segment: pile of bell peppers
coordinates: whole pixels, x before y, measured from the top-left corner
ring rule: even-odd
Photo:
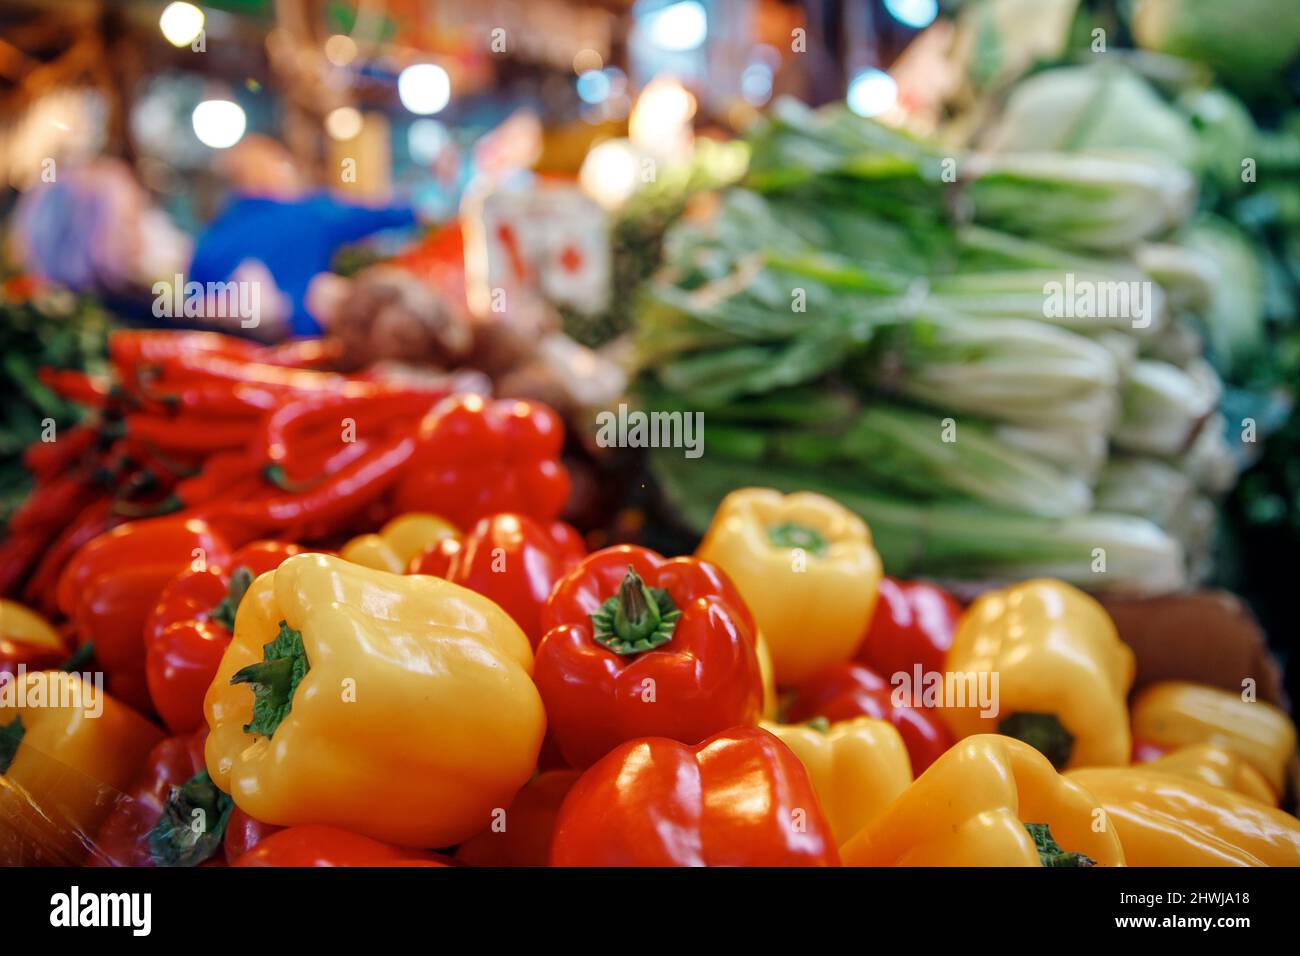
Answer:
[[[1296,728],[1279,708],[1201,685],[1155,684],[1133,693],[1134,660],[1099,603],[1061,581],[1035,580],[988,592],[967,608],[934,584],[886,578],[864,522],[823,496],[744,488],[725,499],[695,555],[667,556],[626,543],[589,553],[582,535],[558,518],[566,494],[558,420],[540,405],[458,397],[417,401],[340,384],[340,391],[267,410],[244,449],[256,481],[278,486],[262,498],[232,472],[213,483],[241,489],[168,514],[126,521],[78,547],[57,576],[51,609],[67,622],[56,629],[35,609],[0,601],[0,865],[73,862],[102,866],[937,866],[1300,865],[1300,821],[1280,809]],[[997,677],[996,714],[977,701],[900,694],[904,681],[930,674]],[[330,442],[320,430],[349,408],[370,444],[361,451]],[[58,679],[83,692],[77,700],[31,703]],[[84,720],[87,699],[102,713]]]

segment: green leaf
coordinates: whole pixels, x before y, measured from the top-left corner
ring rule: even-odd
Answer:
[[[230,684],[251,683],[255,697],[252,721],[244,726],[244,732],[270,738],[291,710],[293,696],[299,684],[310,668],[300,632],[290,628],[283,619],[279,624],[279,632],[273,641],[264,646],[264,661],[246,666],[231,677]]]
[[[230,797],[215,786],[206,769],[198,772],[182,786],[172,788],[160,818],[148,835],[151,858],[157,867],[193,867],[214,856],[220,849],[234,803]]]
[[[1047,824],[1025,823],[1025,827],[1033,838],[1043,866],[1055,868],[1080,867],[1091,867],[1096,865],[1095,861],[1081,853],[1064,851],[1053,838]]]

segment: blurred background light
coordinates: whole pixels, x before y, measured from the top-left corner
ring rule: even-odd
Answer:
[[[421,115],[436,114],[446,107],[450,99],[450,79],[446,70],[437,64],[427,63],[420,63],[406,67],[400,74],[398,80],[398,92],[401,103],[408,111]]]
[[[853,76],[848,85],[846,100],[848,107],[856,114],[865,117],[872,117],[888,111],[897,103],[897,85],[893,78],[883,71],[876,68],[869,68],[860,71]]]
[[[415,120],[408,129],[407,138],[408,150],[414,162],[422,164],[430,163],[438,157],[450,142],[450,133],[440,121],[425,118]]]
[[[173,2],[164,8],[159,18],[159,27],[165,39],[175,47],[189,46],[202,32],[205,21],[205,16],[202,10],[189,2]]]
[[[217,149],[228,148],[238,143],[243,136],[246,128],[246,119],[244,111],[237,103],[229,100],[214,99],[201,102],[194,108],[192,115],[192,125],[196,136],[204,145]]]
[[[753,106],[760,106],[766,103],[772,95],[773,71],[766,63],[751,63],[742,73],[740,87],[743,98]]]
[[[588,70],[580,75],[577,80],[576,85],[578,95],[586,104],[599,104],[609,97],[611,83],[609,76],[601,70]]]
[[[908,26],[918,29],[924,28],[933,22],[938,14],[938,0],[884,0],[884,7],[895,19]]]
[[[697,0],[681,0],[645,14],[642,24],[650,41],[662,50],[673,52],[681,52],[696,49],[704,43],[708,30],[707,14],[703,5]]]
[[[332,65],[341,67],[349,65],[356,57],[358,50],[357,45],[351,37],[343,34],[334,34],[327,39],[324,46],[324,52],[327,59]]]
[[[335,140],[346,141],[355,138],[362,130],[364,123],[362,115],[356,108],[349,106],[342,106],[333,110],[326,116],[325,125],[327,133]]]
[[[580,169],[579,182],[583,190],[597,202],[607,209],[617,208],[631,196],[636,189],[638,181],[639,159],[631,145],[626,140],[610,140],[597,145],[589,151]]]
[[[603,59],[598,51],[588,48],[577,51],[573,58],[572,65],[574,73],[580,75],[589,71],[602,69],[604,65]]]

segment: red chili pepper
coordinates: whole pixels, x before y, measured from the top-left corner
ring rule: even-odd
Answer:
[[[627,741],[586,772],[572,788],[561,806],[551,847],[551,864],[557,866],[836,866],[839,862],[836,844],[804,767],[792,751],[772,734],[756,727],[737,727],[718,734],[694,747],[661,738]]]
[[[46,542],[46,536],[42,533],[30,532],[24,535],[10,534],[0,545],[0,594],[5,595],[14,593],[27,575],[29,570],[37,559],[40,547]]]
[[[374,431],[400,418],[412,419],[412,427],[443,396],[442,392],[394,392],[375,394],[359,398],[328,393],[299,399],[281,407],[265,418],[258,432],[252,439],[252,447],[265,449],[266,463],[283,467],[289,459],[295,458],[303,443],[314,439],[327,449],[348,443],[344,436],[344,421],[348,420],[353,438],[374,438]]]
[[[84,424],[79,424],[55,433],[53,441],[34,441],[23,451],[23,465],[37,479],[48,478],[61,473],[89,454],[94,447],[99,434],[95,428]]]
[[[315,487],[300,494],[274,497],[259,501],[223,501],[204,511],[214,520],[239,524],[260,533],[308,525],[336,526],[380,497],[397,479],[401,468],[409,462],[415,447],[415,439],[409,435],[385,440],[364,456]]]
[[[576,549],[570,535],[577,537],[576,531],[564,524],[565,531],[553,532],[524,515],[500,514],[483,518],[462,538],[444,538],[412,562],[411,573],[433,574],[468,588],[491,599],[505,610],[521,628],[535,649],[541,640],[541,611],[556,582],[580,562],[585,551]],[[568,541],[568,545],[557,544],[557,538]]]
[[[154,708],[171,733],[187,733],[204,725],[203,701],[233,632],[235,614],[246,589],[259,574],[276,568],[285,558],[303,551],[298,545],[279,542],[254,542],[236,551],[224,566],[187,567],[166,584],[144,625],[147,683]]]
[[[449,859],[433,852],[397,847],[341,829],[326,826],[304,825],[283,829],[263,839],[251,850],[233,861],[231,865],[239,867],[394,867],[436,867],[453,865]]]
[[[884,676],[904,672],[910,674],[917,663],[927,672],[942,672],[962,606],[943,589],[925,582],[901,581],[885,576],[880,583],[878,599],[865,637],[856,654],[856,659]]]
[[[147,408],[163,412],[202,417],[225,418],[256,418],[280,406],[285,399],[284,391],[246,383],[232,383],[221,381],[198,381],[184,383],[165,389],[152,388],[142,393]]]
[[[306,338],[287,341],[264,348],[260,354],[260,361],[267,364],[300,368],[318,368],[336,363],[344,357],[343,344],[337,340],[320,338]]]
[[[110,528],[114,521],[108,496],[104,494],[87,505],[59,535],[41,551],[36,547],[32,547],[32,553],[39,556],[39,562],[28,579],[24,591],[25,600],[47,614],[57,611],[56,591],[59,577],[73,556],[87,543]]]
[[[93,408],[106,408],[112,399],[112,386],[107,378],[94,376],[78,370],[43,367],[38,370],[38,378],[42,383],[64,399]]]
[[[550,732],[570,766],[587,767],[619,744],[638,737],[664,737],[692,744],[729,727],[758,723],[763,695],[753,618],[728,579],[712,564],[688,557],[668,559],[641,547],[617,546],[590,555],[555,586],[542,611],[541,624],[546,633],[535,654],[534,680],[545,704]]]
[[[787,721],[799,724],[822,716],[832,723],[860,716],[867,716],[889,722],[898,730],[909,753],[914,775],[918,776],[953,744],[951,735],[944,723],[934,711],[917,707],[895,705],[892,699],[893,688],[889,682],[863,665],[852,663],[842,663],[828,668],[797,689],[786,716]]]
[[[202,354],[247,361],[252,361],[261,353],[261,347],[249,341],[212,332],[191,331],[133,330],[119,330],[110,335],[108,345],[110,360],[124,380],[133,380],[139,366],[156,364],[187,355],[192,356]]]
[[[485,515],[503,512],[521,513],[544,523],[557,517],[568,498],[569,478],[558,459],[563,442],[563,426],[558,416],[543,404],[513,400],[488,400],[476,395],[452,395],[440,402],[420,423],[418,452],[393,493],[396,511],[427,511],[439,514],[461,527],[468,527]]]
[[[341,374],[307,369],[294,369],[253,361],[239,360],[213,353],[189,353],[183,352],[167,359],[162,365],[163,379],[192,380],[196,378],[237,383],[247,383],[270,388],[279,388],[310,393],[329,392],[358,396],[372,394],[378,389],[374,384],[353,380]]]
[[[259,471],[256,463],[245,450],[237,450],[217,453],[207,458],[201,471],[197,476],[179,482],[176,487],[175,494],[180,505],[187,508],[194,508],[226,496],[246,490],[250,483],[258,479]]]
[[[248,421],[222,419],[212,420],[184,417],[168,418],[143,414],[126,415],[127,434],[136,439],[153,444],[164,451],[205,455],[221,451],[246,448],[252,429]]]

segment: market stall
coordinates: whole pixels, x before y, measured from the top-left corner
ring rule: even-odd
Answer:
[[[1300,866],[1293,612],[1285,553],[1300,534],[1297,168],[1300,164],[1294,20],[1265,0],[1225,21],[1202,3],[599,3],[235,3],[25,8],[4,15],[6,278],[0,288],[5,398],[0,458],[0,865],[125,867]],[[96,70],[109,49],[164,52],[125,72]],[[88,134],[52,138],[49,116]]]

